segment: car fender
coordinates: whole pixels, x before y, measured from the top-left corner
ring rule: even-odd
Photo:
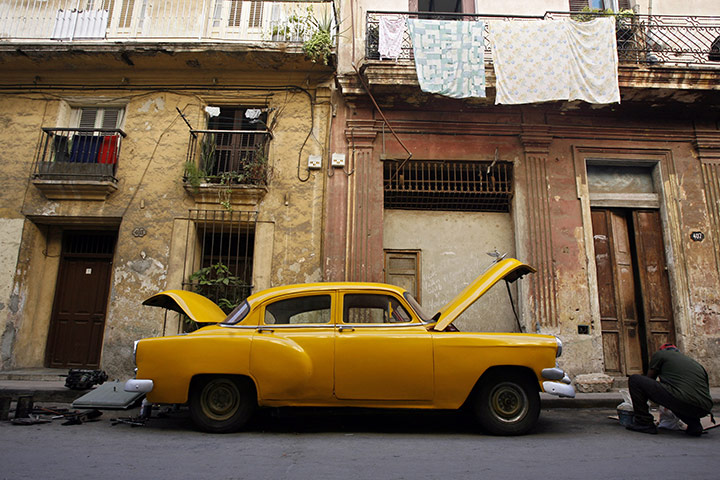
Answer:
[[[256,382],[259,400],[286,399],[293,398],[310,393],[306,390],[312,386],[310,381],[313,374],[313,365],[310,356],[301,345],[291,339],[277,336],[259,334],[254,336],[251,349],[250,362],[250,373]]]
[[[173,337],[160,337],[141,340],[138,345],[137,356],[137,379],[153,379],[153,390],[147,394],[148,401],[155,403],[187,403],[191,381],[194,377],[202,374],[225,375],[240,375],[249,376],[249,360],[251,337],[247,336],[229,334],[214,327],[209,327],[212,331]]]

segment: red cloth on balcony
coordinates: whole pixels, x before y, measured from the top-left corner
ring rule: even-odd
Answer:
[[[117,160],[117,154],[118,136],[104,136],[98,152],[98,163],[105,164],[115,164]]]

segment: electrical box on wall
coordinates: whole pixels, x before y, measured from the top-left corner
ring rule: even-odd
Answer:
[[[322,157],[319,155],[310,155],[308,158],[308,168],[313,169],[318,169],[322,168]]]
[[[333,153],[332,156],[331,161],[331,165],[334,167],[344,167],[345,165],[345,161],[346,157],[345,154],[339,153]]]

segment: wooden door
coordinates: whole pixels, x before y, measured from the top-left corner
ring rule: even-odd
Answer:
[[[605,370],[609,373],[624,375],[643,373],[643,361],[638,312],[636,305],[636,296],[633,257],[627,220],[624,215],[613,210],[592,210],[592,217],[598,285]]]
[[[651,356],[663,343],[675,343],[675,331],[668,273],[664,250],[661,221],[659,212],[655,210],[639,210],[632,211],[638,262],[638,273],[642,294],[643,319],[646,333],[647,355]]]
[[[624,210],[592,209],[592,217],[605,368],[607,373],[625,375],[643,372],[649,358],[663,343],[674,341],[674,325],[668,275],[665,259],[661,220],[658,210]]]
[[[98,368],[103,337],[112,261],[106,258],[65,258],[61,259],[46,354],[46,366],[55,368],[76,367]]]

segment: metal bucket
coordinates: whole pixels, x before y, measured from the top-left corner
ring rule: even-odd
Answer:
[[[623,426],[628,426],[633,424],[634,418],[634,412],[627,410],[622,410],[618,409],[617,412],[620,423]]]

